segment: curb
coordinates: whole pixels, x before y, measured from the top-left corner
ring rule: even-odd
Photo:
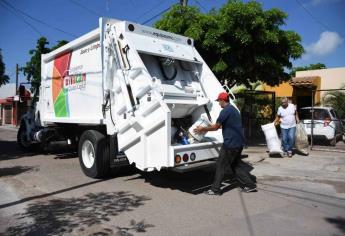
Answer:
[[[13,126],[0,126],[0,131],[1,129],[4,130],[9,130],[16,131],[20,128],[19,127]]]

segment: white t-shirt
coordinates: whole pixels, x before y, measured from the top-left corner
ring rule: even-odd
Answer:
[[[277,114],[280,118],[281,124],[280,122],[280,127],[286,129],[288,129],[296,126],[296,121],[295,116],[296,108],[294,104],[289,103],[287,107],[285,108],[284,109],[281,105],[278,109]]]

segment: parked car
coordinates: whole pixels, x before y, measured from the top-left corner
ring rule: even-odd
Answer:
[[[344,139],[343,135],[344,135],[343,125],[341,120],[338,117],[335,111],[332,107],[305,107],[300,109],[299,116],[302,123],[303,123],[306,130],[309,138],[310,138],[312,130],[313,125],[313,139],[326,139],[330,145],[335,145],[338,140]],[[313,115],[314,121],[312,125],[312,113]]]

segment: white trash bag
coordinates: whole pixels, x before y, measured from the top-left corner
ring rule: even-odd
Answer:
[[[274,123],[268,123],[270,124],[262,125],[261,127],[265,135],[266,140],[268,149],[269,149],[269,153],[274,155],[275,154],[280,154],[280,156],[283,152],[281,148],[281,142],[278,136]]]
[[[191,136],[192,136],[194,140],[193,142],[196,141],[201,142],[207,132],[197,133],[194,132],[194,129],[198,126],[206,127],[212,124],[211,123],[209,120],[205,115],[201,115],[201,117],[190,127],[188,131]]]
[[[308,155],[309,153],[309,147],[308,136],[303,124],[300,123],[296,125],[295,144],[296,149],[300,152],[305,155]]]

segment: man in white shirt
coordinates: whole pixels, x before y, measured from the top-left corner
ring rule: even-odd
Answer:
[[[285,96],[283,99],[282,97],[281,105],[278,109],[276,117],[274,121],[275,125],[277,125],[280,123],[284,156],[288,155],[288,157],[292,157],[292,149],[294,145],[295,141],[296,123],[296,122],[299,123],[299,118],[296,109],[295,105],[289,103],[287,98]]]

